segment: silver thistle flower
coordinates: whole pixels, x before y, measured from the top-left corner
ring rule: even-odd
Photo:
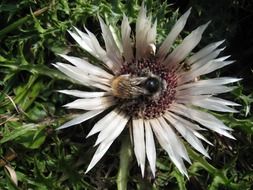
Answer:
[[[235,139],[230,133],[231,129],[226,126],[214,116],[198,109],[198,107],[221,112],[236,112],[231,106],[239,106],[236,103],[215,97],[212,95],[228,92],[234,89],[225,85],[241,80],[236,78],[224,77],[202,80],[198,78],[234,62],[225,60],[230,56],[216,58],[223,49],[219,48],[223,41],[213,43],[205,47],[196,53],[190,56],[191,52],[201,39],[203,33],[209,23],[203,25],[192,31],[173,51],[171,47],[184,26],[190,13],[190,9],[183,15],[177,21],[167,37],[160,47],[156,48],[156,22],[152,24],[143,3],[136,22],[135,38],[132,38],[128,18],[124,15],[121,27],[121,40],[118,44],[110,29],[100,17],[99,19],[106,50],[101,47],[94,34],[86,29],[86,34],[76,28],[69,32],[79,45],[102,63],[101,67],[93,65],[86,60],[76,57],[64,55],[59,55],[72,64],[58,63],[54,64],[59,70],[78,82],[85,86],[92,87],[95,91],[87,92],[76,90],[63,90],[59,92],[77,97],[78,99],[66,105],[67,108],[85,110],[83,114],[59,127],[58,130],[78,124],[96,116],[106,110],[111,110],[94,125],[87,137],[99,133],[96,143],[98,147],[88,167],[87,172],[97,163],[124,129],[129,122],[131,128],[130,132],[133,139],[134,152],[143,177],[144,175],[146,155],[153,175],[155,176],[156,152],[154,134],[162,148],[167,152],[171,160],[183,175],[188,175],[184,164],[184,160],[191,163],[180,136],[204,156],[210,157],[200,141],[202,140],[211,145],[211,143],[199,132],[205,128],[209,129],[227,137]]]

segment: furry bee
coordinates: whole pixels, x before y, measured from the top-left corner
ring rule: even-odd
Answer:
[[[121,75],[113,79],[111,84],[112,90],[113,95],[119,98],[124,99],[132,99],[137,98],[140,96],[152,96],[158,93],[162,88],[162,82],[159,78],[155,76],[139,77],[134,77],[130,75]]]

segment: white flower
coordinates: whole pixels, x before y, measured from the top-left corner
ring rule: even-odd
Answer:
[[[99,133],[96,143],[98,147],[86,172],[93,168],[128,124],[131,128],[131,135],[133,139],[134,152],[143,177],[144,175],[146,156],[154,177],[156,168],[156,152],[154,135],[159,143],[182,174],[187,175],[187,171],[184,164],[184,160],[191,163],[186,150],[182,142],[182,138],[204,156],[210,157],[200,141],[202,140],[211,145],[211,143],[199,132],[205,128],[209,129],[227,137],[235,139],[230,133],[231,129],[226,126],[214,116],[199,109],[199,108],[222,112],[236,112],[231,106],[239,106],[236,103],[212,96],[230,91],[235,88],[225,85],[241,80],[236,78],[224,77],[200,80],[200,76],[207,74],[234,62],[225,60],[230,56],[216,58],[223,49],[219,47],[224,41],[212,43],[194,54],[190,54],[199,42],[205,29],[209,23],[200,26],[190,33],[176,48],[172,50],[172,45],[184,27],[190,13],[190,9],[179,18],[165,40],[160,46],[156,47],[156,22],[152,23],[146,13],[146,9],[143,4],[136,21],[135,37],[131,37],[131,30],[128,19],[124,15],[121,27],[121,40],[116,40],[115,35],[100,17],[99,19],[106,50],[101,47],[94,34],[86,29],[86,34],[76,28],[69,32],[79,45],[97,59],[101,66],[96,66],[81,58],[64,55],[59,55],[72,64],[56,63],[55,67],[82,85],[90,87],[93,91],[63,90],[59,92],[77,97],[78,99],[66,105],[67,108],[85,110],[83,114],[59,127],[61,129],[75,125],[94,117],[107,110],[107,114],[94,125],[88,136]]]

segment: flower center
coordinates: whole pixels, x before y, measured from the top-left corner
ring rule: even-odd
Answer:
[[[136,60],[124,64],[121,69],[120,74],[114,81],[117,81],[117,87],[119,86],[118,90],[116,90],[115,95],[118,102],[121,106],[121,110],[135,118],[139,118],[150,119],[158,117],[162,115],[169,108],[171,104],[175,99],[175,90],[177,83],[177,78],[175,72],[171,71],[161,63],[154,57],[148,59]]]

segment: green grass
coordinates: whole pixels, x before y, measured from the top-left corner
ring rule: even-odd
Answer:
[[[253,131],[253,117],[250,112],[253,99],[252,87],[239,85],[232,95],[224,95],[229,99],[236,101],[242,105],[237,114],[215,114],[226,124],[234,129],[233,135],[238,139],[235,141],[222,137],[210,132],[203,134],[215,145],[208,148],[212,160],[206,160],[200,155],[187,147],[193,163],[188,169],[190,179],[188,180],[180,174],[163,151],[158,147],[157,175],[154,180],[149,172],[143,180],[137,164],[128,138],[128,130],[124,132],[112,146],[103,158],[88,174],[84,173],[90,161],[95,150],[93,146],[96,137],[85,138],[97,118],[75,127],[61,131],[54,130],[77,113],[66,110],[61,106],[70,101],[68,96],[57,93],[58,89],[82,88],[54,68],[52,64],[61,59],[56,54],[70,52],[75,55],[88,56],[71,38],[67,32],[73,25],[80,28],[84,25],[94,33],[102,42],[97,15],[99,15],[115,27],[119,27],[124,12],[129,17],[131,21],[135,21],[141,2],[136,0],[123,1],[117,0],[106,1],[102,0],[38,0],[23,0],[17,1],[2,0],[0,4],[0,111],[0,190],[25,189],[45,190],[70,189],[123,189],[127,185],[129,189],[178,189],[182,190],[189,189],[229,190],[234,189],[249,190],[253,188],[253,147],[252,137]],[[161,4],[155,1],[145,1],[149,11],[158,19],[158,43],[163,40],[178,16],[175,5],[171,7],[165,2]],[[197,6],[196,0],[190,2],[194,12],[191,21],[198,26],[204,22],[199,18],[214,19],[200,16],[204,14],[204,8]],[[225,38],[222,27],[206,35],[200,46],[210,43],[209,39],[219,40]],[[227,27],[232,30],[228,35],[233,35],[233,26],[230,19],[226,19]],[[232,72],[227,68],[222,70],[221,74]],[[18,185],[14,185],[14,179],[17,175]],[[226,14],[226,18],[232,19],[232,15]],[[189,24],[188,29],[194,29]],[[236,9],[236,5],[230,4]],[[226,5],[220,3],[221,7]],[[243,89],[247,87],[247,92]]]

